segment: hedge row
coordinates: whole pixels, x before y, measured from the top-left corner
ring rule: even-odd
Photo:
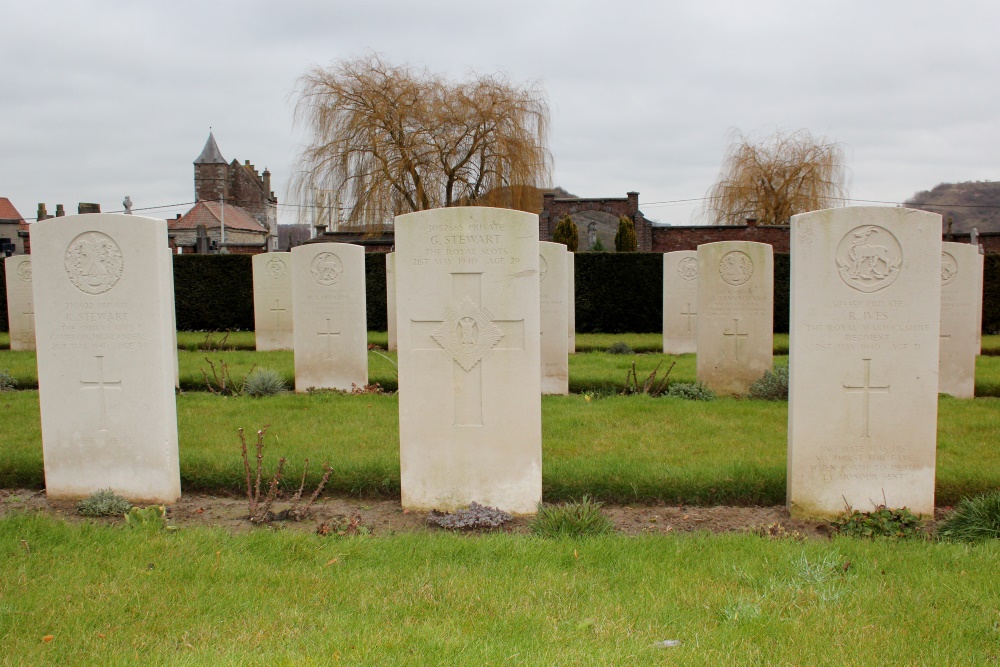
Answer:
[[[649,333],[662,331],[662,255],[657,253],[581,253],[576,255],[576,312],[577,330],[582,333]],[[252,268],[250,255],[180,255],[174,257],[174,276],[179,330],[253,330]],[[365,256],[367,295],[367,325],[369,330],[384,331],[386,327],[385,255],[372,253]],[[1000,253],[985,256],[983,332],[988,333],[1000,332]],[[780,333],[789,332],[789,254],[774,254],[775,275],[774,331]],[[0,331],[8,330],[4,265],[0,261]]]

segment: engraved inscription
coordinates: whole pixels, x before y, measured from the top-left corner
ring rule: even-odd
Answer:
[[[82,292],[94,295],[104,293],[112,289],[121,277],[123,270],[123,256],[120,248],[114,240],[101,232],[91,231],[82,233],[70,242],[65,253],[65,270],[72,284]]]
[[[431,335],[446,353],[467,372],[490,355],[492,350],[504,335],[492,320],[492,315],[487,309],[479,307],[466,297],[457,308],[451,306],[445,310],[440,324]]]
[[[286,262],[284,260],[277,258],[271,258],[266,264],[266,273],[274,280],[281,280],[286,276],[288,271]]]
[[[32,283],[32,268],[30,259],[20,263],[16,271],[18,278],[23,282],[28,283]]]
[[[280,300],[275,299],[274,303],[274,307],[270,308],[270,312],[275,312],[275,328],[280,328],[281,324],[281,313],[286,312],[286,309],[280,307]]]
[[[686,304],[686,309],[681,311],[679,315],[686,317],[687,325],[687,329],[689,333],[693,332],[692,321],[692,317],[697,317],[697,311],[692,311],[690,302]]]
[[[685,257],[677,264],[677,272],[682,279],[688,281],[695,280],[697,277],[697,259],[693,257]]]
[[[540,253],[539,258],[539,281],[540,283],[544,281],[547,274],[548,267],[547,262],[544,257]]]
[[[739,352],[740,348],[739,343],[741,338],[748,338],[749,334],[747,332],[741,333],[739,331],[739,326],[740,318],[733,318],[733,332],[725,331],[723,332],[723,336],[732,338],[734,345],[734,357],[736,361],[740,361],[740,357]]]
[[[333,336],[340,336],[340,331],[334,332],[332,329],[331,318],[326,319],[327,326],[325,332],[317,332],[318,335],[326,337],[326,359],[330,361],[333,357],[333,351],[332,344]]]
[[[902,249],[897,239],[887,230],[879,226],[869,225],[855,228],[846,234],[838,245],[836,257],[839,275],[846,284],[856,290],[868,293],[878,291],[891,285],[899,275],[903,259]]]
[[[873,393],[884,393],[888,394],[890,390],[890,384],[880,385],[875,385],[871,384],[871,363],[872,359],[868,358],[862,360],[864,365],[863,376],[863,384],[859,385],[853,385],[843,384],[843,389],[845,393],[861,393],[863,396],[863,427],[862,438],[866,439],[870,438],[870,395]]]
[[[324,252],[317,255],[312,261],[310,267],[310,271],[313,278],[317,283],[326,286],[333,285],[339,280],[343,273],[343,263],[337,255],[331,252]]]
[[[720,260],[719,271],[722,278],[726,283],[735,286],[739,286],[745,284],[751,277],[754,271],[754,267],[753,262],[749,255],[741,251],[732,251],[725,254]]]
[[[81,390],[97,389],[98,393],[99,408],[100,414],[99,431],[108,431],[108,423],[105,391],[113,389],[120,391],[122,390],[122,384],[121,380],[106,380],[104,377],[104,357],[96,354],[95,358],[97,362],[97,379],[92,381],[80,380]]]
[[[947,252],[942,252],[941,259],[942,259],[941,272],[941,276],[942,286],[948,285],[954,280],[957,275],[959,270],[958,263],[954,256]]]

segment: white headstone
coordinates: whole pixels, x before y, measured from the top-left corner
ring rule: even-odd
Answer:
[[[37,334],[37,356],[46,492],[51,497],[83,497],[106,487],[134,501],[170,503],[181,497],[174,384],[176,348],[169,311],[171,284],[167,279],[167,233],[165,220],[118,214],[90,214],[41,220],[30,227]]]
[[[977,301],[976,310],[976,323],[975,327],[976,335],[976,354],[980,356],[982,347],[982,326],[983,304],[984,280],[984,268],[985,258],[983,249],[981,245],[976,246],[979,255],[978,260],[978,283],[976,289],[976,297]]]
[[[272,252],[255,255],[252,259],[255,328],[256,351],[264,351],[293,349],[294,345],[293,322],[294,316],[294,307],[292,299],[292,255],[287,252]]]
[[[292,251],[292,274],[295,386],[296,392],[304,392],[311,388],[329,388],[349,391],[354,387],[365,387],[368,383],[366,304],[364,250],[361,246],[337,243],[314,243],[295,247]]]
[[[406,508],[452,510],[474,501],[518,513],[533,513],[541,499],[540,329],[538,216],[511,210],[476,207],[452,207],[408,214],[395,218],[399,373],[400,445],[402,504]]]
[[[927,515],[933,513],[938,399],[938,348],[941,284],[941,216],[905,208],[857,207],[826,210],[794,216],[791,221],[791,277],[790,382],[787,503],[794,516],[833,516],[845,511],[845,503],[860,511],[872,511],[874,502]]]
[[[939,385],[938,391],[959,398],[973,398],[975,389],[976,340],[977,307],[979,303],[976,292],[980,284],[980,255],[978,247],[968,244],[943,242],[941,256],[941,283]]]
[[[173,357],[174,377],[175,390],[180,388],[179,375],[179,359],[178,348],[175,291],[173,265],[173,251],[168,247],[165,248],[166,260],[163,266],[164,275],[162,279],[167,287],[168,300],[164,302],[165,316],[169,321],[171,336],[171,349]],[[126,215],[131,215],[131,211],[127,211]]]
[[[392,351],[397,350],[396,296],[395,265],[395,252],[386,253],[386,279],[387,301],[387,321],[388,341],[387,350]]]
[[[698,271],[697,251],[676,251],[663,254],[663,353],[677,355],[697,352],[697,321]]]
[[[575,342],[575,328],[576,324],[575,313],[575,252],[567,252],[567,256],[568,308],[568,331],[569,333],[568,350],[570,354],[576,353]]]
[[[772,368],[773,346],[773,250],[769,244],[732,241],[703,244],[698,247],[697,328],[697,379],[720,395],[740,395],[746,393],[752,383]]]
[[[5,266],[8,322],[10,341],[10,350],[15,351],[28,351],[36,349],[34,303],[32,293],[32,264],[30,255],[16,255],[5,259]]]
[[[568,291],[567,256],[571,254],[563,243],[539,242],[539,274],[541,317],[541,394],[562,395],[568,394],[568,323]]]

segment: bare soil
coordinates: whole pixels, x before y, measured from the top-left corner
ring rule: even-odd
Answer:
[[[185,494],[179,502],[167,508],[168,523],[179,528],[195,526],[216,527],[235,533],[245,533],[254,530],[291,530],[338,534],[362,533],[375,535],[442,530],[427,525],[427,513],[405,510],[395,500],[361,500],[353,498],[321,498],[313,507],[309,517],[301,521],[284,520],[258,524],[250,523],[247,498],[201,494]],[[744,507],[628,506],[607,504],[602,508],[621,534],[627,535],[680,533],[696,531],[719,533],[755,531],[776,536],[799,536],[816,539],[830,537],[829,523],[792,519],[785,507]],[[76,513],[76,501],[47,499],[44,490],[0,489],[0,518],[19,512],[37,512],[71,521],[88,521],[112,524],[121,522],[121,518],[88,519]],[[528,517],[518,517],[503,527],[506,532],[527,533]],[[276,513],[287,508],[288,504],[278,500],[273,507]]]

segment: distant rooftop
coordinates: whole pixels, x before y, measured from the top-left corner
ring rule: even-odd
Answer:
[[[24,220],[20,213],[19,213],[7,197],[0,197],[0,220],[10,221],[11,220],[23,222]]]

